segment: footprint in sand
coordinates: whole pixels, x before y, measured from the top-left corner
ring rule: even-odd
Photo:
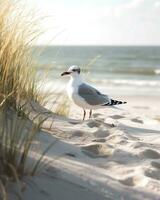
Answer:
[[[133,187],[134,186],[140,185],[141,186],[145,186],[148,182],[147,178],[143,177],[145,176],[138,176],[140,175],[136,176],[138,175],[132,177],[128,177],[122,180],[119,180],[120,183],[124,185]]]
[[[73,132],[72,137],[82,137],[84,134],[84,132],[79,130],[77,130]]]
[[[126,118],[124,116],[120,115],[114,115],[110,116],[110,118],[115,119],[119,119]]]
[[[104,144],[91,144],[81,147],[82,152],[88,156],[92,158],[108,157],[109,156],[113,153],[113,150]]]
[[[132,122],[143,124],[143,120],[136,118],[131,119]]]
[[[104,138],[109,136],[110,134],[110,132],[109,131],[105,129],[100,127],[98,130],[93,133],[93,135],[97,138]]]
[[[97,117],[98,117],[102,115],[98,113],[94,113],[92,116],[96,118]]]
[[[153,144],[150,144],[142,142],[133,142],[135,143],[131,144],[133,148],[138,149],[136,148],[147,147],[145,148],[149,147],[148,148]]]
[[[151,164],[151,166],[156,168],[159,169],[160,169],[160,162],[158,162],[152,161]]]
[[[135,184],[134,185],[134,181],[133,177],[128,177],[128,178],[121,180],[118,181],[124,185],[129,186],[134,186]]]
[[[160,180],[160,170],[153,170],[149,169],[145,171],[145,175],[150,178],[158,180]]]
[[[100,127],[102,122],[100,121],[91,120],[87,123],[88,127],[92,128],[96,127]]]
[[[140,154],[146,158],[151,159],[160,159],[160,153],[156,151],[151,149],[148,149],[144,151]]]

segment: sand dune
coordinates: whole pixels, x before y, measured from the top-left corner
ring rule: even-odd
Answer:
[[[76,199],[97,200],[159,200],[160,198],[160,128],[159,113],[156,106],[160,106],[159,98],[153,106],[148,101],[140,99],[133,99],[130,104],[125,107],[121,110],[104,110],[94,113],[93,118],[84,122],[78,119],[73,119],[75,116],[80,118],[79,110],[73,106],[70,119],[50,114],[50,118],[43,124],[43,130],[39,133],[42,149],[55,140],[57,140],[55,144],[46,156],[46,162],[49,163],[47,169],[42,172],[36,177],[27,179],[26,189],[23,192],[23,199],[27,200],[32,193],[34,199],[38,199],[42,200],[49,199],[68,199],[72,200]]]

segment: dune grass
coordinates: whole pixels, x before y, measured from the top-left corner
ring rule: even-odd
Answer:
[[[35,162],[33,158],[32,165],[28,164],[29,159],[32,159],[32,152],[36,145],[33,143],[37,140],[37,136],[39,132],[41,123],[33,123],[23,116],[19,116],[19,113],[5,107],[6,108],[1,108],[0,113],[0,150],[1,153],[0,156],[0,199],[8,199],[6,191],[9,182],[16,182],[18,190],[16,192],[20,200],[21,198],[21,186],[20,181],[24,176],[31,175],[35,174],[38,167],[37,163],[40,164],[39,159],[41,158],[35,158]]]
[[[36,23],[37,23],[37,20],[31,12],[25,13],[23,6],[19,7],[20,2],[18,1],[15,2],[11,0],[0,0],[0,7],[1,5],[0,13],[0,95],[6,99],[8,104],[16,108],[19,104],[19,100],[23,100],[38,99],[39,92],[36,87],[36,84],[38,80],[37,74],[35,68],[36,63],[32,55],[32,50],[31,46],[40,33],[38,30]],[[3,99],[1,97],[1,102]]]
[[[37,123],[30,122],[27,115],[23,110],[23,105],[24,105],[31,101],[36,101],[40,103],[44,101],[44,97],[40,95],[40,89],[37,87],[38,83],[38,76],[35,67],[36,63],[33,57],[31,47],[33,43],[40,34],[37,24],[37,20],[33,13],[34,12],[26,12],[20,1],[6,0],[0,0],[0,73],[0,199],[7,200],[8,198],[6,189],[10,181],[16,181],[19,186],[21,178],[27,174],[34,175],[44,155],[45,151],[32,168],[27,169],[27,161],[30,156],[38,132],[40,128],[41,122]],[[20,186],[19,188],[18,197],[21,198],[20,191]]]

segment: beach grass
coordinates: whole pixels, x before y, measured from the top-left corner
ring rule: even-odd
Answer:
[[[70,103],[68,97],[64,95],[59,95],[58,100],[55,101],[55,108],[53,109],[56,114],[67,117],[69,116],[70,107]]]
[[[20,188],[20,179],[28,174],[34,175],[44,155],[45,151],[32,168],[27,169],[26,162],[31,155],[31,151],[38,132],[40,128],[41,122],[32,124],[28,118],[29,115],[23,110],[23,106],[31,101],[38,102],[40,105],[44,100],[44,96],[41,95],[38,87],[38,75],[34,66],[36,65],[31,46],[40,33],[37,24],[37,17],[33,16],[33,12],[26,12],[20,1],[4,0],[0,0],[0,77],[0,153],[0,199],[8,200],[6,189],[10,181],[16,181],[19,186],[18,195],[21,199]]]
[[[6,191],[8,183],[11,182],[16,182],[18,190],[16,192],[20,199],[21,195],[21,186],[20,182],[21,178],[22,178],[27,175],[34,175],[38,167],[37,163],[39,163],[37,158],[37,161],[35,161],[35,164],[32,162],[32,166],[27,167],[27,163],[30,158],[31,160],[32,154],[32,149],[36,140],[36,137],[38,133],[40,128],[40,124],[32,123],[25,117],[23,116],[19,116],[19,113],[14,110],[6,108],[1,108],[0,113],[0,127],[1,125],[0,132],[0,150],[1,154],[0,159],[0,186],[1,184],[0,191],[2,192],[3,196],[0,195],[1,199],[8,199]]]
[[[1,103],[5,99],[5,103],[7,102],[9,106],[14,106],[16,109],[19,104],[21,99],[27,100],[37,98],[36,83],[36,78],[37,80],[35,69],[33,66],[35,63],[34,59],[32,59],[32,53],[30,45],[31,45],[34,39],[38,35],[33,28],[34,21],[26,23],[27,21],[23,15],[23,11],[17,6],[18,2],[13,4],[13,2],[9,0],[5,0],[0,2],[2,8],[4,8],[0,10],[0,67],[0,85]]]

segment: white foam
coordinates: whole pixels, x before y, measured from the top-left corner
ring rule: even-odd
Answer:
[[[156,69],[155,72],[155,74],[160,74],[160,69]]]
[[[122,79],[106,80],[103,79],[99,80],[92,79],[92,81],[99,84],[100,83],[106,85],[106,84],[111,85],[119,85],[134,86],[149,86],[151,87],[160,86],[160,80],[136,80]]]

